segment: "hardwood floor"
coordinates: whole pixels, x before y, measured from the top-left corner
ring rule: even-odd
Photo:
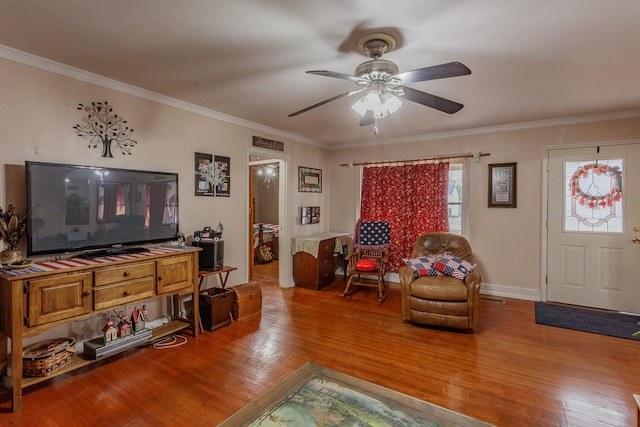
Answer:
[[[156,350],[149,347],[131,351],[72,374],[55,378],[41,386],[25,390],[22,413],[10,414],[6,400],[1,406],[0,425],[31,426],[209,426],[218,424],[306,362],[310,361],[500,426],[631,426],[636,424],[636,409],[631,393],[640,391],[640,342],[579,332],[534,324],[533,302],[509,299],[502,303],[483,300],[480,307],[480,325],[475,334],[407,325],[400,320],[400,285],[391,284],[387,301],[378,305],[375,288],[363,288],[344,300],[339,296],[345,284],[340,276],[331,286],[318,291],[279,288],[268,272],[256,271],[263,293],[263,309],[261,314],[242,319],[212,332],[207,332],[177,348]]]

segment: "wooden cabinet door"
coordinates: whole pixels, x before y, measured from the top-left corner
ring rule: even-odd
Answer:
[[[92,308],[92,303],[91,293],[93,281],[91,272],[57,275],[28,281],[27,309],[29,326],[33,326],[70,318],[90,313]]]
[[[157,262],[157,295],[172,293],[176,291],[185,290],[190,290],[193,285],[193,257],[190,255],[181,255],[173,257],[160,259]]]

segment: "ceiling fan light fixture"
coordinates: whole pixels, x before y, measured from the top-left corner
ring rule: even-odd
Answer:
[[[365,104],[364,100],[364,96],[357,100],[352,106],[352,109],[362,116],[364,116],[366,113],[368,109],[366,105]]]
[[[391,93],[388,92],[383,95],[383,107],[387,110],[389,114],[395,113],[400,107],[402,105],[402,101],[397,97]]]
[[[353,104],[352,108],[362,116],[364,116],[367,111],[372,111],[375,117],[378,117],[381,113],[381,105],[384,103],[378,91],[374,89],[371,89],[354,104]]]
[[[362,116],[364,116],[367,111],[372,111],[375,118],[383,118],[397,111],[402,104],[401,100],[391,92],[373,89],[353,104],[352,108]]]

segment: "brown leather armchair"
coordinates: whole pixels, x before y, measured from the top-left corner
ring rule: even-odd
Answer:
[[[399,272],[402,297],[402,318],[404,322],[461,329],[473,329],[477,327],[478,321],[478,310],[479,292],[482,276],[476,269],[467,275],[464,281],[450,276],[423,276],[416,278],[412,269],[408,267],[400,267]],[[439,256],[447,252],[467,261],[474,262],[471,248],[468,242],[464,237],[449,233],[424,233],[414,243],[412,258],[434,255]]]

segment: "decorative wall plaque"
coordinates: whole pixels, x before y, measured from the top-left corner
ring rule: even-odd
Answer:
[[[284,143],[279,141],[272,140],[255,136],[253,136],[253,146],[279,151],[284,151]]]

